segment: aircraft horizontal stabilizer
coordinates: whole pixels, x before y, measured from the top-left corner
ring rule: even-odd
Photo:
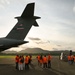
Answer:
[[[33,25],[33,26],[37,26],[38,27],[39,26],[37,22],[35,21]]]

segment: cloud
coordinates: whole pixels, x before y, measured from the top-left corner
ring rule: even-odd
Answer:
[[[10,4],[10,1],[8,0],[0,0],[0,3],[3,4]]]
[[[2,5],[0,5],[0,8],[4,8],[4,6]]]
[[[56,45],[59,47],[61,47],[61,45]]]
[[[49,40],[45,41],[46,40],[41,40],[34,43],[39,44],[49,44],[51,42]]]
[[[28,37],[31,41],[32,40],[37,41],[42,39],[38,38]]]
[[[0,8],[4,8],[6,6],[4,5],[9,5],[10,3],[10,1],[8,0],[0,0]]]
[[[73,8],[73,12],[75,12],[75,5]]]
[[[51,48],[55,51],[57,51],[59,49],[57,48]]]
[[[43,40],[39,38],[28,37],[28,38],[37,44],[46,44],[51,42],[48,40]]]
[[[34,42],[37,44],[44,44],[46,42],[40,41],[38,42]]]

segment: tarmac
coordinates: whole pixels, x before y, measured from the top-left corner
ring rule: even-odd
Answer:
[[[19,71],[15,69],[15,62],[14,58],[0,58],[0,75],[75,75],[75,64],[69,65],[68,62],[63,61],[59,60],[59,57],[55,56],[53,56],[52,59],[51,63],[52,65],[50,69],[46,68],[48,69],[41,68],[43,67],[38,66],[37,59],[35,58],[32,59],[32,64],[28,66],[30,67],[29,70],[27,70]]]

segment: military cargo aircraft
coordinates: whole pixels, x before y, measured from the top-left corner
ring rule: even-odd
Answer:
[[[40,19],[40,17],[34,16],[34,11],[35,3],[31,3],[27,4],[27,5],[23,12],[21,16],[17,17],[14,17],[19,21],[17,23],[9,33],[6,37],[2,38],[0,38],[0,51],[3,51],[12,47],[16,47],[23,44],[28,43],[28,41],[24,41],[25,38],[31,27],[34,26],[38,27],[39,26],[37,22],[36,23],[36,19]]]

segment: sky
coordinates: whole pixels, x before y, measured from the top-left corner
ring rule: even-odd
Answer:
[[[29,43],[21,46],[17,49],[20,50],[21,48],[32,47],[37,47],[47,50],[71,50],[75,51],[75,0],[14,0],[16,1],[10,0],[0,0],[0,37],[5,37],[14,26],[17,22],[17,20],[13,18],[21,15],[24,9],[28,3],[36,2],[35,3],[35,9],[34,14],[35,16],[39,16],[42,18],[37,20],[37,21],[39,25],[39,27],[35,27],[33,26],[24,40],[29,41]]]

